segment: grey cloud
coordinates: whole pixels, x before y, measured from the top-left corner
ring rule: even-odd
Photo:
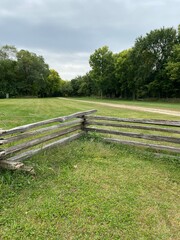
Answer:
[[[43,55],[46,61],[48,58],[48,61],[50,68],[53,68],[59,71],[60,75],[62,79],[71,79],[75,77],[76,76],[84,74],[88,71],[90,70],[90,68],[88,62],[90,54],[91,53],[83,53],[79,52],[73,53],[55,53],[47,51],[42,50],[44,49],[31,49],[32,52],[35,52],[35,50],[38,55]]]
[[[51,52],[51,58],[56,53],[62,57],[69,56],[69,65],[66,62],[66,66],[75,64],[70,55],[76,56],[80,59],[79,53],[91,53],[96,49],[104,45],[108,45],[110,49],[117,52],[132,46],[136,38],[155,28],[176,26],[179,24],[180,0],[90,0],[15,0],[1,0],[0,15],[0,45],[8,44],[12,44],[18,47],[24,46],[24,48],[33,49],[43,49],[44,52]],[[88,66],[88,62],[83,66],[84,62],[79,61],[79,66],[83,68]],[[74,71],[71,66],[68,71]],[[63,65],[64,69],[69,69],[67,68]],[[75,69],[78,69],[77,64]],[[47,56],[47,63],[49,59]]]

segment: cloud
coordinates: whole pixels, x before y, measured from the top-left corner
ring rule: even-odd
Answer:
[[[38,50],[36,49],[37,54],[45,56],[44,57],[46,61],[48,59],[49,66],[54,69],[60,73],[60,77],[65,80],[72,79],[76,76],[78,76],[84,74],[88,71],[90,70],[89,63],[89,59],[90,53],[78,53],[78,52],[70,54],[71,53],[55,53],[46,51],[39,49]]]
[[[77,74],[84,73],[85,69],[89,70],[88,63],[88,55],[98,48],[104,45],[108,45],[112,51],[117,52],[132,46],[136,38],[156,28],[164,27],[177,27],[179,19],[180,0],[90,0],[15,0],[1,0],[0,17],[0,45],[9,44],[16,45],[19,49],[22,45],[26,49],[34,49],[35,52],[41,49],[42,55],[46,54],[47,63],[51,63],[54,67],[59,66],[59,62],[62,62],[60,75],[64,74],[69,79]],[[81,57],[84,53],[87,57]],[[77,63],[75,60],[77,57]]]

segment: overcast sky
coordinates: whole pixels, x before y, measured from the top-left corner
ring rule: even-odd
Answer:
[[[177,27],[180,22],[180,0],[0,0],[0,46],[7,44],[16,46],[18,50],[22,49],[26,49],[44,57],[50,68],[57,70],[62,78],[67,80],[86,73],[90,69],[88,61],[90,54],[100,47],[107,45],[114,52],[119,52],[133,46],[135,39],[141,35],[144,35],[151,30],[163,27]]]

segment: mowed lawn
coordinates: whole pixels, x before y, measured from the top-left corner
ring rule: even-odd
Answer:
[[[133,101],[113,99],[100,98],[84,97],[75,97],[77,98],[72,98],[72,100],[81,100],[97,102],[104,103],[120,104],[124,105],[142,107],[149,108],[153,108],[164,109],[169,110],[180,111],[180,100],[177,99],[177,101],[174,100],[174,102],[156,101],[145,101],[139,100]]]
[[[52,239],[59,240],[71,239],[75,240],[114,239],[169,239],[176,240],[180,239],[180,190],[179,186],[180,178],[179,164],[178,159],[158,158],[140,148],[131,147],[114,144],[106,144],[94,133],[92,136],[82,138],[61,147],[57,147],[37,155],[27,161],[27,165],[34,166],[36,173],[35,177],[25,173],[0,170],[0,239]],[[59,98],[50,99],[10,99],[0,100],[0,128],[5,129],[54,117],[66,115],[79,111],[94,109],[98,110],[97,114],[110,116],[125,117],[179,120],[178,117],[166,115],[106,107],[93,104],[67,101]]]

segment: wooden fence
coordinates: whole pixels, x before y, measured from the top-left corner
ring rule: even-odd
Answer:
[[[148,147],[158,150],[165,150],[177,153],[180,153],[180,146],[179,148],[180,140],[179,136],[180,132],[180,121],[155,120],[149,119],[118,118],[114,117],[100,116],[86,116],[86,125],[85,130],[88,132],[95,132],[103,134],[103,140],[107,142],[114,142],[124,144],[137,146]],[[122,138],[112,138],[112,135],[116,135]],[[169,144],[161,145],[162,141]],[[104,134],[108,135],[109,133],[110,137],[104,137]],[[137,138],[143,141],[136,141]],[[157,144],[158,141],[161,144]]]
[[[22,161],[34,155],[43,150],[45,150],[55,146],[67,143],[76,139],[80,137],[84,134],[84,117],[97,111],[95,110],[80,112],[66,116],[60,117],[55,118],[21,126],[7,130],[0,130],[0,146],[1,144],[0,153],[0,167],[8,169],[20,169],[33,172],[33,168],[25,166],[21,161]],[[61,137],[65,135],[69,135],[63,138]]]
[[[180,121],[174,121],[126,118],[121,118],[102,116],[91,116],[92,113],[96,112],[96,109],[87,111],[75,113],[67,116],[59,117],[21,126],[7,130],[0,130],[0,167],[10,169],[20,169],[28,171],[33,171],[33,168],[25,166],[22,161],[34,155],[43,150],[45,150],[55,146],[67,143],[76,139],[89,132],[96,132],[102,135],[102,139],[107,142],[111,142],[151,148],[158,150],[165,150],[170,152],[180,153],[180,136],[179,138],[180,130]],[[112,135],[117,135],[119,138],[113,138]],[[136,141],[137,137],[140,141]],[[158,141],[161,144],[157,144]],[[166,143],[163,146],[162,143]]]

